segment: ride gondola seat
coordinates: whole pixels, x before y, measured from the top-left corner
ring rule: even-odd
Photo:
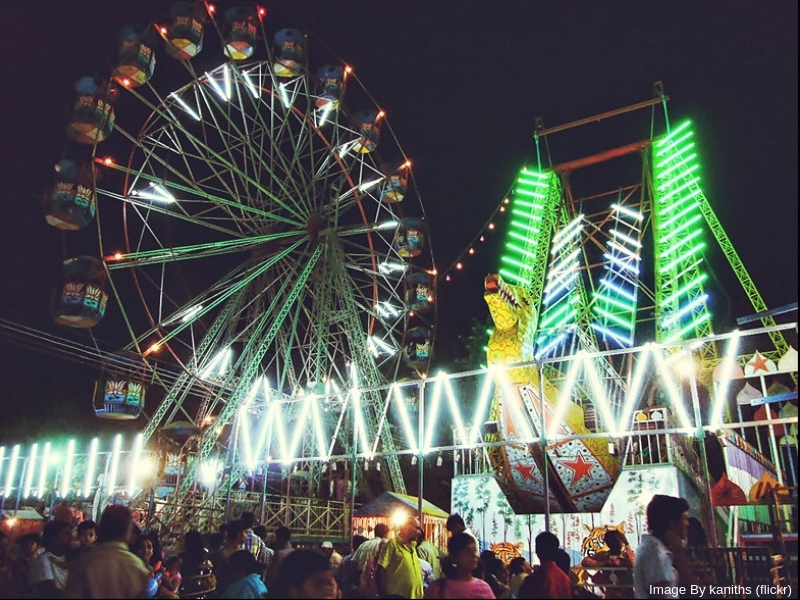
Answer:
[[[227,30],[224,41],[224,54],[233,60],[245,60],[251,57],[255,50],[257,42],[257,27],[258,17],[254,8],[242,6],[237,6],[226,11],[225,18],[227,25]]]
[[[119,45],[118,62],[112,73],[112,77],[124,87],[135,88],[145,84],[152,76],[154,71],[156,58],[153,49],[141,41],[138,35],[128,28],[124,28],[120,34],[121,39]]]
[[[432,278],[429,274],[422,272],[418,272],[411,275],[407,278],[406,299],[406,303],[409,309],[419,313],[427,311],[431,306],[433,299],[433,291]]]
[[[79,164],[71,160],[62,160],[55,166],[56,176],[53,188],[49,190],[45,198],[47,213],[45,217],[47,223],[60,229],[73,231],[81,229],[90,223],[96,212],[96,194],[91,163],[86,162]]]
[[[90,145],[104,141],[113,130],[115,117],[110,94],[105,88],[98,85],[93,78],[86,77],[79,80],[76,84],[77,96],[66,127],[66,133],[70,139],[78,143]]]
[[[406,194],[408,177],[405,169],[401,172],[395,173],[388,176],[385,183],[381,189],[381,201],[389,203],[394,203],[401,202]]]
[[[190,60],[199,54],[202,49],[205,18],[205,11],[199,6],[180,1],[171,7],[170,13],[171,21],[169,25],[162,28],[162,34],[165,38],[165,49],[171,57],[182,60]]]
[[[64,272],[61,285],[55,296],[51,310],[54,321],[58,324],[78,328],[91,328],[104,317],[108,296],[104,289],[106,278],[105,271],[101,261],[89,256],[82,256],[65,260],[63,264]]]
[[[139,381],[133,381],[123,375],[119,377],[103,379],[96,381],[93,403],[95,414],[99,418],[118,420],[128,420],[137,418],[143,412],[146,387]]]
[[[354,151],[360,153],[369,153],[375,150],[380,138],[380,124],[378,118],[378,113],[371,111],[361,111],[354,115],[355,126],[359,136],[358,140],[354,146]]]
[[[423,326],[419,326],[409,329],[406,333],[406,342],[405,346],[406,354],[411,364],[418,368],[427,365],[430,358],[431,346],[431,333],[429,329]]]
[[[292,28],[289,28],[278,31],[273,39],[276,47],[276,61],[273,67],[274,74],[279,77],[293,77],[300,74],[305,52],[305,39],[303,34],[300,30]]]
[[[330,103],[332,108],[337,108],[344,92],[344,82],[343,71],[340,66],[325,65],[318,70],[318,77],[321,83],[322,89],[320,96],[316,101],[316,107],[322,107]]]
[[[398,229],[393,242],[393,247],[401,257],[408,258],[420,255],[425,245],[425,226],[422,219],[414,217],[404,218]]]

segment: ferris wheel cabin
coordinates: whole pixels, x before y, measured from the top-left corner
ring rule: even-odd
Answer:
[[[95,415],[100,418],[114,420],[129,420],[136,419],[143,412],[146,388],[142,381],[123,374],[114,375],[110,373],[105,378],[97,380],[95,384],[93,403]]]
[[[233,60],[241,61],[250,58],[255,51],[257,40],[258,13],[254,7],[236,6],[225,12],[224,18],[226,25],[226,30],[224,34],[224,54]]]
[[[170,10],[170,24],[159,26],[159,31],[165,40],[165,49],[171,57],[182,60],[189,60],[197,56],[202,49],[203,43],[203,30],[206,19],[206,14],[201,6],[180,2],[172,6]]]
[[[55,165],[56,175],[53,188],[45,195],[46,209],[47,213],[45,217],[47,223],[60,229],[73,231],[81,229],[90,223],[96,212],[96,193],[91,164],[87,162],[79,163],[66,158]]]
[[[393,247],[401,257],[408,258],[412,258],[420,255],[425,247],[426,227],[424,222],[421,218],[413,217],[409,217],[402,220],[394,239]]]
[[[120,39],[117,64],[112,72],[112,78],[125,87],[134,88],[138,87],[149,81],[153,74],[156,60],[154,51],[142,41],[140,36],[132,28],[126,27],[121,30],[119,35]]]
[[[406,305],[409,309],[417,313],[423,313],[430,309],[433,301],[433,277],[427,273],[423,272],[417,272],[407,277]]]
[[[318,69],[318,77],[321,83],[322,89],[320,96],[316,101],[317,108],[330,105],[330,108],[337,108],[344,93],[344,71],[340,66],[330,65],[326,65]]]
[[[97,324],[104,315],[109,295],[104,290],[106,280],[106,274],[102,261],[87,255],[68,259],[63,262],[63,273],[61,285],[55,296],[51,311],[54,320],[57,324],[77,328],[90,328]]]
[[[287,28],[276,33],[274,40],[276,47],[276,54],[277,60],[273,67],[274,74],[279,77],[291,77],[299,75],[305,53],[305,36],[300,30],[292,28]]]
[[[114,92],[105,86],[100,86],[92,77],[83,77],[75,84],[77,96],[66,127],[67,136],[77,143],[91,145],[104,141],[113,130],[115,117],[112,104]]]
[[[354,146],[354,151],[360,153],[368,153],[373,152],[376,148],[380,138],[380,124],[379,119],[380,113],[373,111],[359,111],[354,116],[354,123],[359,137]]]

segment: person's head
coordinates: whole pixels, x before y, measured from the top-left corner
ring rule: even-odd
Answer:
[[[202,534],[196,530],[190,530],[185,535],[183,544],[185,553],[190,556],[194,557],[198,557],[204,554],[205,550],[205,543]]]
[[[165,562],[165,569],[171,573],[175,574],[180,572],[183,566],[183,558],[179,555],[175,555],[168,558]]]
[[[334,549],[332,542],[328,541],[323,541],[320,548],[320,553],[327,558],[331,559],[329,558],[332,556]]]
[[[688,522],[687,512],[689,508],[688,502],[684,499],[660,494],[655,494],[649,503],[646,510],[648,526],[649,531],[655,536],[660,538],[669,530],[674,531],[681,539],[685,539],[687,534]]]
[[[281,526],[276,529],[275,534],[275,542],[278,547],[286,546],[291,540],[291,532],[289,528],[285,526]]]
[[[615,530],[608,530],[604,535],[604,543],[608,548],[611,555],[619,555],[624,547],[628,545],[627,540],[622,532]]]
[[[56,555],[64,555],[70,548],[72,541],[72,525],[66,521],[54,520],[47,523],[44,528],[42,536],[42,543],[46,550]]]
[[[87,520],[81,522],[77,527],[77,536],[81,548],[87,548],[95,543],[97,536],[97,525],[95,521],[91,520]]]
[[[544,531],[537,535],[535,539],[535,551],[541,562],[548,561],[555,561],[558,549],[560,544],[558,538],[551,532]]]
[[[242,521],[234,521],[231,522],[227,531],[227,541],[230,546],[239,546],[245,543],[247,539],[247,533]]]
[[[446,524],[446,528],[451,536],[464,532],[466,530],[466,526],[464,521],[462,517],[458,514],[453,514],[448,517]]]
[[[492,578],[497,582],[503,585],[508,585],[510,578],[508,569],[503,561],[497,557],[486,562],[486,579]]]
[[[472,572],[478,568],[480,561],[478,554],[476,541],[474,537],[464,532],[451,536],[448,541],[448,556],[442,560],[442,571],[446,577],[450,578]]]
[[[531,573],[532,569],[530,563],[522,557],[514,557],[510,562],[508,566],[508,570],[510,575],[514,575],[522,573]]]
[[[374,529],[374,534],[375,538],[379,538],[384,539],[389,535],[390,527],[385,523],[377,523]]]
[[[398,538],[405,543],[409,544],[417,540],[417,537],[421,529],[420,523],[418,518],[414,516],[410,516],[400,528],[398,532]]]
[[[126,543],[130,543],[133,538],[134,523],[130,509],[120,504],[113,504],[106,507],[101,516],[97,529],[97,541],[101,542],[120,541]]]
[[[243,578],[255,573],[263,572],[263,566],[258,563],[252,553],[247,550],[238,550],[230,555],[228,559],[228,567],[230,572],[231,580],[235,581]]]
[[[275,598],[306,599],[334,599],[338,597],[338,587],[330,566],[329,560],[317,552],[305,549],[298,549],[289,554],[281,563],[281,567],[276,580],[269,590]]]
[[[354,535],[352,541],[352,551],[355,552],[363,543],[367,541],[367,537],[360,535]]]
[[[498,558],[496,554],[493,550],[488,549],[481,552],[479,556],[481,561],[486,565],[491,561]]]
[[[565,574],[569,575],[571,566],[571,559],[568,553],[563,548],[558,548],[555,553],[555,561],[557,565]]]
[[[218,531],[223,537],[223,539],[227,539],[227,532],[230,526],[230,522],[224,522],[219,526]]]
[[[240,520],[245,530],[251,529],[255,526],[256,522],[256,518],[254,513],[249,511],[243,511],[240,516]]]
[[[130,546],[130,550],[135,554],[140,557],[145,564],[148,566],[153,555],[153,544],[149,537],[145,535],[139,535]]]
[[[32,559],[41,545],[41,537],[37,534],[31,533],[21,536],[18,540],[21,551],[24,557],[28,559]]]
[[[254,534],[258,537],[263,541],[266,541],[267,535],[267,530],[266,526],[262,525],[257,525],[252,528]]]
[[[688,520],[687,537],[686,535],[687,546],[694,548],[703,548],[708,546],[706,534],[702,524],[699,519],[693,517],[689,517]]]

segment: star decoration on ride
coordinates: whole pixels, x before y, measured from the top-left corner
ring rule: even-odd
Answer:
[[[519,462],[513,466],[523,479],[531,479],[535,481],[539,480],[538,473],[538,469],[537,465],[533,462],[526,464]]]
[[[562,460],[559,464],[573,471],[573,476],[570,485],[573,489],[585,476],[592,480],[591,471],[595,464],[595,461],[586,461],[581,452],[578,452],[573,460]]]
[[[746,363],[746,375],[756,375],[759,371],[763,371],[765,373],[770,373],[775,371],[774,363],[766,357],[756,351],[752,358]],[[752,373],[748,372],[752,369]]]

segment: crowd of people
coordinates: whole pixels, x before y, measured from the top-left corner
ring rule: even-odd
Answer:
[[[370,540],[357,534],[343,556],[330,541],[296,549],[289,528],[279,526],[269,539],[266,528],[247,512],[212,533],[186,532],[180,551],[170,555],[162,550],[158,535],[139,532],[128,507],[113,504],[105,509],[98,523],[83,520],[75,529],[67,521],[53,520],[46,523],[42,535],[30,534],[20,537],[12,553],[10,538],[0,531],[0,598],[407,598],[411,599],[500,598],[568,598],[593,596],[586,588],[577,585],[569,556],[555,535],[545,530],[535,537],[536,566],[519,556],[506,563],[488,549],[479,553],[479,542],[458,514],[447,519],[448,540],[445,552],[426,539],[418,518],[410,515],[394,534],[385,523],[376,524]],[[607,549],[585,558],[581,565],[589,574],[592,589],[607,598],[650,598],[655,591],[690,585],[694,579],[686,555],[686,540],[699,539],[696,522],[689,530],[688,505],[684,499],[655,495],[647,509],[649,533],[643,535],[635,554],[620,531],[609,530],[604,537]]]

